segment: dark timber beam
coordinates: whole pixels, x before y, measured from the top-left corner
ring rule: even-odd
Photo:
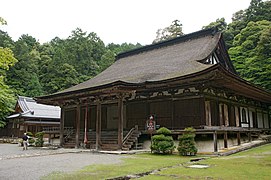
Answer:
[[[96,149],[97,151],[100,147],[98,146],[100,146],[101,138],[101,103],[98,99],[97,103],[97,107],[96,120]]]
[[[251,142],[252,140],[251,131],[249,131],[248,134],[248,141]]]
[[[228,131],[224,132],[224,148],[228,148],[228,136],[227,132]]]
[[[120,149],[122,148],[123,134],[123,126],[124,114],[123,114],[124,112],[123,97],[122,95],[119,96],[118,107],[118,115],[119,119],[118,124],[118,145]]]
[[[79,143],[80,129],[80,106],[78,103],[76,110],[76,132],[75,136],[76,140],[75,138],[76,144],[76,148],[79,148],[80,142]]]
[[[65,111],[63,105],[61,108],[61,112],[60,127],[60,146],[63,147],[64,141],[64,123]]]
[[[217,135],[217,131],[214,131],[213,136],[214,148],[214,152],[218,152],[218,144]]]
[[[170,100],[171,112],[171,128],[172,130],[174,126],[174,122],[173,124],[174,120],[174,113],[175,115],[174,108],[174,104],[173,97],[171,101]]]
[[[88,107],[87,105],[85,110],[85,114],[84,125],[85,123],[84,128],[84,144],[86,148],[86,146],[88,141],[87,134],[88,128],[87,124],[88,118]]]
[[[240,132],[241,131],[237,132],[237,144],[240,145],[241,145],[241,136]]]

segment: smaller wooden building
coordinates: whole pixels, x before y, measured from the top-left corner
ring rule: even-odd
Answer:
[[[56,106],[47,105],[38,103],[32,98],[28,97],[18,96],[18,99],[15,108],[15,113],[7,117],[9,119],[8,128],[8,136],[20,137],[22,136],[24,132],[32,132],[34,135],[36,132],[40,132],[44,129],[42,128],[59,127],[60,125],[60,114],[61,110],[60,107]]]

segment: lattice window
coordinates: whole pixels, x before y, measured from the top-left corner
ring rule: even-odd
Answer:
[[[206,59],[201,62],[204,64],[217,64],[219,61],[217,55],[214,53]]]
[[[241,120],[242,123],[247,123],[248,122],[246,109],[244,108],[242,108],[241,117],[242,117]]]

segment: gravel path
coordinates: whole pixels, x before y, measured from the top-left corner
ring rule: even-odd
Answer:
[[[34,180],[39,179],[43,176],[47,175],[53,172],[70,172],[78,170],[88,165],[97,164],[109,164],[120,163],[122,158],[126,156],[107,154],[102,154],[87,152],[79,152],[79,150],[64,150],[66,149],[52,150],[34,149],[34,148],[24,151],[17,145],[0,144],[0,180]]]

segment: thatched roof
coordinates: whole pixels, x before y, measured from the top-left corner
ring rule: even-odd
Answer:
[[[116,62],[104,71],[93,78],[89,80],[55,94],[67,93],[104,85],[116,82],[136,83],[152,82],[165,80],[191,74],[207,69],[213,65],[204,64],[199,61],[207,58],[216,48],[222,34],[215,32],[214,34],[212,30],[204,30],[198,32],[186,35],[169,41],[147,46],[128,52],[119,55]]]

